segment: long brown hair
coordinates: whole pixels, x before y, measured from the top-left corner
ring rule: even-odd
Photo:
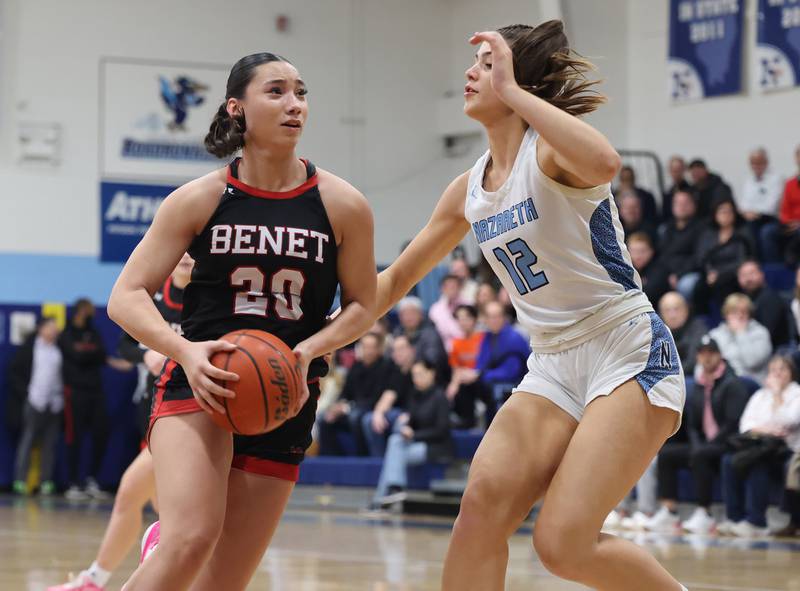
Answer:
[[[497,30],[508,43],[512,51],[515,78],[520,87],[561,109],[573,115],[578,116],[592,112],[607,100],[605,96],[594,88],[600,81],[587,79],[586,72],[596,69],[592,63],[572,50],[564,30],[563,22],[559,20],[551,20],[534,27],[518,24],[503,27]]]

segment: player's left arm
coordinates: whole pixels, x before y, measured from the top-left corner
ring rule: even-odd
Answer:
[[[297,345],[294,351],[305,373],[313,359],[351,343],[366,331],[373,324],[376,298],[376,267],[374,253],[374,225],[372,211],[365,197],[349,184],[331,174],[320,170],[320,190],[328,216],[336,236],[337,248],[337,270],[341,291],[341,312],[321,330]],[[305,403],[306,394],[301,403]]]
[[[512,52],[504,38],[494,30],[475,34],[470,40],[473,45],[486,41],[491,47],[492,86],[500,98],[538,132],[546,144],[539,157],[540,164],[548,176],[563,176],[551,173],[547,168],[566,171],[567,176],[582,181],[585,187],[591,187],[609,182],[614,178],[621,164],[620,156],[603,134],[577,117],[520,88],[515,79],[513,69]]]

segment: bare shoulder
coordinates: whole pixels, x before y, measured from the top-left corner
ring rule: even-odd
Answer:
[[[345,180],[326,170],[318,168],[318,186],[322,200],[337,237],[337,243],[341,241],[342,229],[349,222],[361,223],[372,220],[372,211],[366,197],[357,189]]]
[[[440,215],[445,214],[457,215],[463,217],[464,213],[464,206],[467,194],[470,171],[467,171],[455,178],[448,186],[443,193],[437,206],[436,213]]]
[[[201,231],[216,208],[226,188],[226,168],[215,170],[203,176],[188,182],[175,190],[167,198],[164,204],[169,212],[175,215],[180,215],[180,219],[185,223],[191,224],[197,234]]]

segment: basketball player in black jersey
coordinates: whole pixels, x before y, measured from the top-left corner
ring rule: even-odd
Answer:
[[[126,583],[126,591],[244,589],[268,545],[293,488],[313,424],[318,393],[317,379],[327,371],[321,356],[352,341],[370,326],[375,304],[376,276],[373,246],[373,219],[367,201],[356,189],[334,175],[296,157],[295,148],[307,119],[306,87],[294,66],[279,56],[263,53],[245,57],[235,64],[228,79],[226,97],[212,124],[205,145],[220,158],[241,149],[243,154],[228,166],[180,187],[162,203],[150,229],[128,261],[113,290],[108,307],[109,315],[138,341],[170,358],[157,384],[149,435],[155,470],[161,522],[159,546]],[[214,352],[232,350],[235,346],[215,339],[243,327],[270,331],[291,346],[309,383],[292,418],[276,430],[256,437],[234,437],[214,424],[207,413],[224,411],[214,396],[232,397],[233,393],[219,385],[217,380],[237,380],[237,375],[213,367],[208,360]],[[181,337],[169,328],[157,312],[150,298],[186,249],[197,262],[185,294]],[[331,324],[324,324],[338,284],[341,288],[342,312]]]
[[[140,535],[143,510],[149,500],[157,510],[152,455],[144,445],[139,454],[130,464],[123,475],[116,495],[110,519],[94,562],[65,584],[49,587],[46,591],[103,591],[114,570],[118,568]],[[125,332],[120,337],[119,350],[120,357],[136,365],[140,372],[139,381],[134,398],[136,405],[136,422],[143,439],[148,429],[152,394],[156,379],[160,374],[166,361],[165,355],[145,347]],[[181,315],[184,289],[190,280],[194,262],[190,255],[185,253],[162,287],[153,294],[153,303],[162,317],[176,333],[181,334]]]

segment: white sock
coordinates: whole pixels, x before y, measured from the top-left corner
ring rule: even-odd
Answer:
[[[681,585],[681,587],[682,591],[688,591],[688,590],[685,586]]]
[[[86,571],[93,583],[100,587],[104,587],[108,582],[112,573],[101,568],[95,560],[92,564],[87,571]]]

